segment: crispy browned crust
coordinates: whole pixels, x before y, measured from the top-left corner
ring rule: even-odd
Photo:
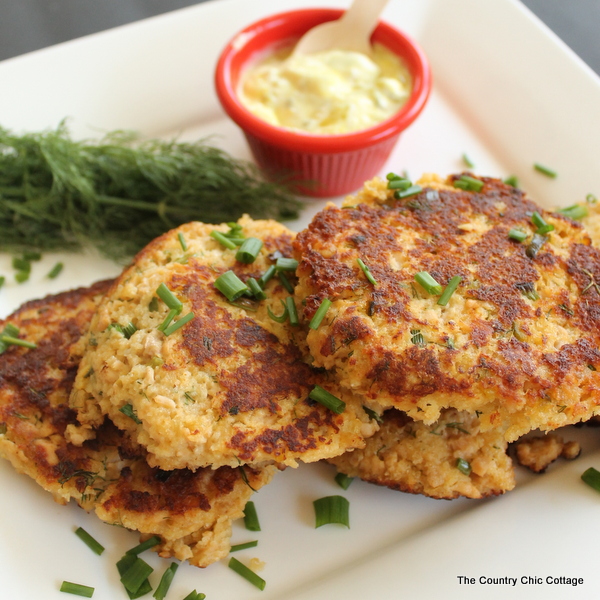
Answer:
[[[246,428],[232,436],[228,445],[241,461],[250,462],[271,457],[276,460],[290,453],[299,455],[316,449],[325,442],[323,437],[341,428],[344,419],[318,405],[313,410],[305,408],[313,403],[307,397],[316,383],[324,384],[318,373],[304,362],[297,346],[293,342],[284,343],[252,317],[236,317],[216,299],[212,286],[216,274],[200,265],[193,273],[174,279],[178,289],[183,289],[190,300],[195,317],[183,333],[182,347],[190,358],[200,369],[207,367],[212,371],[218,371],[220,360],[239,353],[251,354],[252,359],[238,362],[234,368],[220,371],[219,382],[225,392],[217,398],[219,415],[224,418],[252,412],[261,409],[275,419],[283,412],[279,399],[293,397],[298,399],[297,412],[302,415],[287,425],[254,430]],[[233,270],[244,281],[251,276],[258,278],[263,274],[237,262]],[[286,293],[278,282],[268,293],[284,298]],[[274,248],[292,254],[286,243]],[[198,282],[198,271],[205,272],[206,280]]]
[[[86,490],[94,477],[89,474],[98,472],[98,457],[85,448],[77,448],[66,444],[64,437],[67,426],[76,423],[76,414],[68,407],[68,396],[79,364],[70,354],[71,348],[87,329],[100,297],[108,288],[110,281],[104,281],[87,288],[82,288],[28,302],[1,323],[0,329],[8,322],[20,328],[20,337],[37,344],[37,348],[32,350],[12,345],[0,356],[0,424],[5,432],[0,438],[0,451],[11,451],[9,458],[17,468],[33,477],[59,500],[65,501],[73,495],[84,506],[88,500]]]
[[[304,361],[297,344],[303,336],[301,328],[272,319],[283,312],[282,304],[290,296],[276,275],[265,285],[266,300],[240,306],[247,298],[231,304],[215,286],[215,280],[230,269],[243,281],[260,278],[279,256],[292,256],[292,232],[274,221],[254,221],[246,217],[239,220],[245,236],[263,239],[264,246],[255,261],[247,265],[236,260],[235,252],[222,246],[209,235],[215,229],[227,232],[228,227],[189,223],[154,240],[138,254],[130,267],[125,270],[105,297],[91,325],[89,340],[71,396],[71,406],[77,409],[80,422],[86,427],[97,427],[105,415],[148,450],[150,464],[164,469],[273,464],[297,467],[298,461],[313,462],[364,444],[364,437],[376,429],[363,409],[361,399],[342,389]],[[193,313],[194,319],[168,337],[157,330],[169,311],[162,300],[155,311],[148,308],[162,282],[184,303],[182,314]],[[339,415],[308,398],[316,383],[346,401],[346,410]],[[137,331],[128,339],[110,329],[111,322],[134,323]],[[137,416],[137,422],[120,411],[129,402]],[[178,234],[185,236],[189,252],[184,261]],[[294,285],[293,272],[287,275]]]
[[[457,174],[441,185],[431,185],[406,200],[395,200],[384,184],[371,183],[355,198],[349,198],[342,210],[331,205],[316,215],[309,227],[297,236],[294,253],[300,261],[297,295],[304,304],[304,318],[309,320],[324,297],[334,302],[322,327],[308,335],[308,344],[316,365],[331,369],[343,385],[352,387],[374,401],[406,411],[412,418],[432,424],[446,405],[463,410],[480,411],[483,427],[505,426],[510,441],[536,427],[551,429],[591,417],[600,406],[600,329],[600,250],[590,245],[590,238],[580,225],[559,214],[543,210],[519,190],[492,178],[480,177],[484,185],[480,194],[450,187]],[[527,256],[528,243],[517,243],[507,236],[512,227],[534,234],[531,215],[536,210],[556,228],[534,258]],[[427,271],[444,286],[454,275],[461,275],[463,281],[444,310],[413,279],[418,271]],[[377,286],[369,284],[356,262],[361,257],[377,280]],[[412,338],[415,331],[422,333],[425,344],[416,344]],[[458,314],[450,308],[460,306]]]
[[[61,504],[72,498],[87,511],[94,510],[103,521],[140,531],[145,539],[156,534],[162,538],[156,550],[164,556],[174,556],[198,566],[206,566],[228,553],[232,520],[241,516],[253,489],[261,488],[273,476],[273,469],[232,468],[162,471],[147,464],[145,450],[131,441],[108,420],[95,432],[95,437],[76,447],[67,441],[69,427],[77,424],[75,412],[68,407],[68,399],[79,361],[78,342],[87,329],[100,299],[109,287],[110,282],[100,282],[89,288],[82,288],[27,303],[0,324],[0,329],[7,322],[17,326],[21,337],[38,345],[34,350],[11,345],[0,357],[0,455],[10,460],[15,468],[33,478]]]

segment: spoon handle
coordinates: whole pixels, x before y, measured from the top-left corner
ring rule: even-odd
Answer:
[[[362,32],[364,37],[368,39],[378,22],[382,12],[389,0],[355,0],[342,17],[341,20],[353,26],[355,32]]]
[[[293,55],[314,53],[333,49],[358,51],[369,54],[371,48],[370,43],[370,37],[378,22],[380,14],[389,0],[354,0],[350,7],[339,19],[323,23],[314,27],[304,34],[293,50]]]

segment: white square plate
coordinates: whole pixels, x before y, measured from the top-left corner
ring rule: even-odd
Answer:
[[[509,494],[492,500],[443,502],[395,492],[355,481],[346,493],[333,483],[333,470],[326,465],[308,465],[282,473],[255,496],[263,531],[255,536],[236,523],[232,542],[238,543],[258,537],[259,547],[237,555],[243,562],[254,556],[266,562],[260,574],[268,583],[261,593],[228,569],[225,560],[201,571],[184,563],[177,573],[166,600],[182,599],[193,589],[206,593],[208,600],[306,600],[430,598],[500,598],[539,599],[592,598],[600,594],[600,577],[597,560],[600,496],[580,481],[580,474],[589,466],[600,467],[600,440],[592,428],[567,432],[581,440],[585,453],[575,462],[552,465],[547,474],[535,477],[519,471],[519,487]],[[463,169],[462,154],[467,153],[479,174],[503,177],[514,174],[532,197],[546,206],[567,205],[583,199],[589,192],[600,196],[600,79],[516,0],[395,0],[388,5],[383,18],[417,38],[431,59],[435,85],[431,100],[419,120],[404,134],[383,172],[406,170],[415,178],[424,172],[452,173]],[[0,124],[18,133],[53,128],[66,116],[76,137],[95,137],[114,129],[138,130],[143,136],[191,139],[217,134],[212,141],[239,158],[250,158],[242,135],[221,111],[212,86],[213,71],[220,49],[239,29],[257,18],[280,11],[314,4],[308,0],[218,0],[104,32],[0,63]],[[126,599],[114,565],[124,551],[138,542],[135,534],[105,525],[74,506],[60,507],[27,477],[16,474],[5,460],[0,463],[0,558],[3,598],[52,600],[66,597],[57,590],[64,579],[96,587],[95,600]],[[24,301],[118,274],[118,265],[87,255],[47,255],[34,268],[30,281],[20,286],[9,280],[0,292],[0,316],[5,316]],[[341,492],[351,501],[351,530],[333,527],[314,529],[313,499]],[[87,550],[71,531],[81,524],[108,548],[100,559]],[[324,202],[312,200],[293,228],[302,229]],[[556,168],[560,176],[551,180],[533,170],[534,161]],[[43,277],[60,256],[66,268],[55,281]],[[150,553],[147,559],[155,568],[154,585],[168,563]],[[0,255],[0,274],[11,274],[10,255]],[[552,580],[560,578],[584,578],[579,587]],[[348,2],[330,1],[329,6],[346,7]],[[516,584],[504,583],[497,579],[516,578]]]

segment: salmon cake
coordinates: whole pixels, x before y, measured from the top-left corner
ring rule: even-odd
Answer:
[[[451,409],[442,410],[440,419],[433,425],[426,425],[421,421],[415,421],[396,409],[390,409],[384,413],[379,431],[367,440],[366,447],[329,460],[341,473],[396,490],[441,499],[464,497],[477,499],[501,494],[515,488],[515,477],[512,461],[507,452],[508,445],[501,430],[497,429],[481,432],[478,418],[472,414]]]
[[[91,324],[70,402],[84,428],[78,433],[84,440],[107,416],[147,451],[150,465],[166,470],[188,468],[273,464],[290,466],[336,456],[351,448],[361,447],[378,426],[363,409],[363,400],[338,386],[334,380],[305,363],[297,345],[303,335],[295,317],[299,309],[293,299],[294,262],[291,258],[293,233],[275,221],[254,221],[245,216],[236,224],[215,226],[191,222],[163,235],[142,250],[109,290]],[[335,411],[310,397],[321,387],[342,409]],[[237,242],[252,239],[257,255],[245,257],[245,245],[224,244],[223,237]],[[218,287],[225,276],[241,288],[229,298]],[[252,280],[259,287],[253,297],[246,288]]]
[[[84,335],[100,300],[110,286],[110,282],[102,282],[87,288],[82,288],[27,303],[0,324],[0,330],[10,332],[20,342],[3,346],[0,356],[0,455],[9,460],[18,472],[27,474],[63,505],[72,499],[87,511],[93,511],[105,522],[139,531],[144,539],[158,534],[161,541],[154,549],[163,556],[187,560],[193,565],[204,567],[225,556],[229,552],[232,521],[240,517],[253,489],[258,489],[272,478],[274,468],[232,468],[162,471],[147,464],[145,450],[131,441],[109,421],[103,422],[93,438],[77,446],[69,442],[70,430],[76,435],[76,415],[67,403],[80,358],[76,354],[80,337]]]
[[[482,432],[499,427],[509,442],[536,428],[546,431],[591,418],[600,408],[600,331],[600,253],[582,226],[563,214],[542,209],[522,191],[496,179],[462,174],[448,177],[425,176],[411,195],[399,199],[385,180],[373,179],[354,197],[348,197],[341,209],[331,205],[322,210],[295,240],[295,255],[299,262],[296,298],[307,324],[324,301],[332,302],[318,328],[308,329],[307,344],[313,364],[331,372],[342,386],[385,408],[395,408],[428,426],[436,422],[446,407],[478,415]],[[454,278],[458,285],[447,300],[441,294]]]

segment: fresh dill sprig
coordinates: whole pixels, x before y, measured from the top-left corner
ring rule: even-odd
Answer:
[[[207,144],[206,140],[187,142],[156,140],[138,141],[132,132],[113,131],[100,140],[73,141],[64,122],[54,131],[16,135],[0,127],[0,249],[14,253],[26,250],[79,250],[92,246],[108,257],[119,260],[127,259],[160,234],[183,223],[196,220],[211,223],[234,221],[246,212],[253,218],[293,219],[299,214],[300,202],[281,181],[267,181],[252,163],[233,158],[223,151]]]

